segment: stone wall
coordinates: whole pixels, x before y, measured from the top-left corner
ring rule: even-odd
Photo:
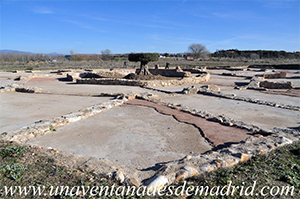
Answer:
[[[189,72],[185,72],[180,69],[149,69],[149,72],[154,75],[159,75],[169,77],[184,77],[191,76],[191,73]],[[141,69],[136,69],[136,73],[138,74],[140,70]]]
[[[109,78],[89,79],[78,79],[75,81],[79,84],[90,84],[111,85],[122,85],[131,86],[152,87],[170,86],[181,85],[185,85],[189,84],[198,83],[206,81],[208,81],[210,77],[210,73],[204,73],[201,75],[193,76],[189,77],[185,77],[181,79],[161,80],[153,80],[149,81],[145,80],[132,80],[113,78]]]
[[[286,78],[286,74],[287,76],[286,72],[281,72],[279,73],[265,74],[262,76],[266,79],[271,79],[282,78]]]
[[[200,74],[205,73],[206,67],[201,68],[203,69],[198,69],[194,68],[190,69],[183,69],[183,71],[187,71],[187,72]]]
[[[300,64],[281,64],[275,65],[269,64],[271,65],[249,65],[248,68],[268,68],[272,69],[270,68],[281,69],[291,69],[300,70]]]
[[[293,83],[289,81],[285,82],[277,82],[261,81],[263,82],[259,82],[259,87],[261,87],[269,89],[289,89],[293,88],[292,84]]]

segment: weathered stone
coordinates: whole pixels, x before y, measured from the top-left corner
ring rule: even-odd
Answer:
[[[178,182],[187,178],[192,177],[198,175],[199,172],[193,167],[187,166],[186,165],[183,169],[176,173],[176,181]]]
[[[183,169],[186,171],[187,171],[189,177],[196,176],[199,172],[193,167],[189,166],[185,166]]]
[[[81,79],[81,78],[74,80],[74,76],[71,77],[73,77],[73,81],[75,81],[79,84],[90,84],[111,85],[120,85],[137,86],[146,87],[167,86],[184,85],[189,84],[198,83],[202,81],[208,81],[210,77],[210,74],[205,72],[206,73],[200,74],[202,75],[192,76],[186,77],[179,80],[178,79],[166,80],[155,80],[151,81],[145,80],[131,80],[127,79],[109,78],[88,79]]]
[[[261,155],[265,155],[267,153],[263,150],[259,150],[257,154]]]
[[[80,73],[76,73],[72,72],[74,73],[68,73],[66,74],[67,78],[68,81],[72,81],[75,82],[79,79],[81,79],[81,77],[79,77]]]
[[[125,179],[125,177],[122,171],[121,170],[117,170],[119,171],[116,171],[115,175],[115,179],[121,183],[123,183]]]
[[[186,161],[188,161],[192,159],[192,156],[191,155],[187,155],[184,159]]]
[[[281,142],[277,143],[275,143],[276,147],[281,147],[287,144],[292,144],[293,142],[293,141],[287,138],[282,136],[281,138],[280,136]]]
[[[73,81],[73,77],[71,75],[67,74],[67,78],[66,76],[67,81]]]
[[[236,161],[232,159],[227,159],[225,160],[228,165],[230,166],[234,166],[238,164],[238,161]]]
[[[247,154],[242,153],[241,156],[241,162],[243,162],[247,161],[251,159],[251,156]]]
[[[222,168],[224,166],[225,162],[223,160],[219,159],[215,159],[214,162],[215,163],[217,168]]]
[[[205,92],[206,91],[214,91],[215,92],[220,91],[220,88],[218,86],[214,85],[205,85],[200,88],[205,90],[201,90]],[[213,94],[215,93],[210,93]]]
[[[287,73],[285,72],[282,72],[278,73],[266,74],[265,73],[263,77],[266,79],[271,79],[282,78],[286,78]]]
[[[280,82],[276,82],[262,81],[264,82],[260,82],[259,85],[261,87],[271,89],[289,89],[293,88],[292,84],[293,83],[289,81],[285,82],[286,81]]]
[[[216,170],[216,165],[208,164],[204,164],[206,165],[202,165],[199,167],[201,171],[202,170],[204,172],[210,172]]]
[[[222,123],[223,121],[224,120],[220,117],[210,117],[206,119],[209,121],[218,122]]]
[[[146,184],[147,184],[147,190],[149,193],[153,193],[157,192],[161,190],[166,186],[167,186],[169,182],[168,183],[168,179],[165,176],[159,175],[155,177],[154,178],[149,180]]]
[[[191,86],[191,87],[184,88],[181,92],[181,93],[186,94],[195,94],[199,91],[198,90],[195,86]]]
[[[140,183],[135,179],[137,178],[132,177],[131,179],[130,177],[129,184],[133,186],[140,187]]]
[[[176,173],[176,181],[179,182],[185,179],[186,177],[186,171],[182,170]]]

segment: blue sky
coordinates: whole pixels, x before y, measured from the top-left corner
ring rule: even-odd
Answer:
[[[15,0],[1,0],[1,38],[0,49],[9,49],[39,53],[48,53],[55,52],[67,54],[72,50],[76,53],[95,53],[100,54],[102,50],[109,49],[114,53],[147,52],[171,53],[186,52],[190,44],[199,43],[206,46],[209,51],[214,52],[218,49],[263,50],[275,50],[296,51],[300,50],[299,0],[254,0],[250,1],[240,0],[193,0],[171,1],[167,0],[161,1],[156,0],[148,1],[130,1],[122,0],[108,1],[100,0],[88,1],[54,0],[50,1],[42,0],[37,1]]]

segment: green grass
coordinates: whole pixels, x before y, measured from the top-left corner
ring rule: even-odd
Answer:
[[[271,187],[294,186],[294,197],[287,196],[286,198],[300,198],[300,142],[277,149],[266,155],[259,155],[246,162],[231,168],[223,169],[200,176],[188,179],[186,185],[195,187],[208,186],[211,190],[214,186],[212,193],[217,194],[217,185],[221,188],[226,185],[237,186],[241,187],[231,196],[225,197],[219,196],[204,196],[204,191],[202,196],[199,196],[199,191],[196,195],[192,195],[187,198],[284,198],[279,196],[274,196],[268,195],[264,197],[260,196],[248,196],[240,195],[242,186],[244,187],[243,194],[247,186],[251,186],[255,183],[255,194],[265,186]],[[74,169],[67,168],[59,160],[55,160],[41,149],[37,147],[26,147],[18,145],[14,143],[6,142],[0,142],[0,149],[1,153],[0,160],[0,191],[0,198],[38,198],[37,195],[30,194],[26,196],[22,195],[6,196],[3,195],[4,186],[44,186],[47,191],[53,186],[83,186],[87,187],[98,186],[112,186],[114,182],[93,174]],[[50,196],[46,195],[39,198],[78,198],[74,196]],[[184,185],[184,181],[173,185],[173,190],[178,189],[180,193],[180,188]],[[147,198],[145,197],[134,196],[120,197],[112,196],[107,198]],[[93,198],[88,196],[83,197],[84,198]],[[195,190],[188,193],[195,193]],[[169,198],[166,196],[163,198]]]
[[[17,156],[21,154],[22,154],[23,151],[26,150],[27,147],[23,146],[12,146],[10,147],[6,147],[1,150],[0,155],[2,157],[13,156]]]
[[[227,198],[262,198],[262,196],[240,196],[242,186],[244,186],[244,190],[247,186],[253,186],[255,182],[255,193],[258,193],[263,187],[267,186],[271,188],[276,186],[280,187],[285,186],[294,186],[294,198],[300,198],[300,142],[280,148],[266,155],[258,155],[246,162],[231,168],[223,169],[207,174],[203,176],[190,179],[190,185],[207,185],[211,187],[216,186],[224,186],[231,182],[233,186],[240,186],[240,188],[234,195]],[[274,197],[269,194],[263,198],[283,198],[279,196],[274,196]],[[268,194],[270,190],[266,187],[263,192]],[[194,196],[193,198],[206,198],[204,197],[198,197]],[[274,187],[273,194],[277,191]],[[222,197],[215,196],[214,198],[220,198]]]

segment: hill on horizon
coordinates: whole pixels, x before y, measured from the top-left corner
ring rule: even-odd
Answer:
[[[24,54],[22,53],[27,54],[38,54],[36,53],[29,52],[23,51],[13,50],[7,49],[3,49],[5,50],[0,50],[0,54],[13,53],[19,53]],[[44,55],[65,55],[63,54],[58,53],[54,52],[52,53],[41,53]]]

